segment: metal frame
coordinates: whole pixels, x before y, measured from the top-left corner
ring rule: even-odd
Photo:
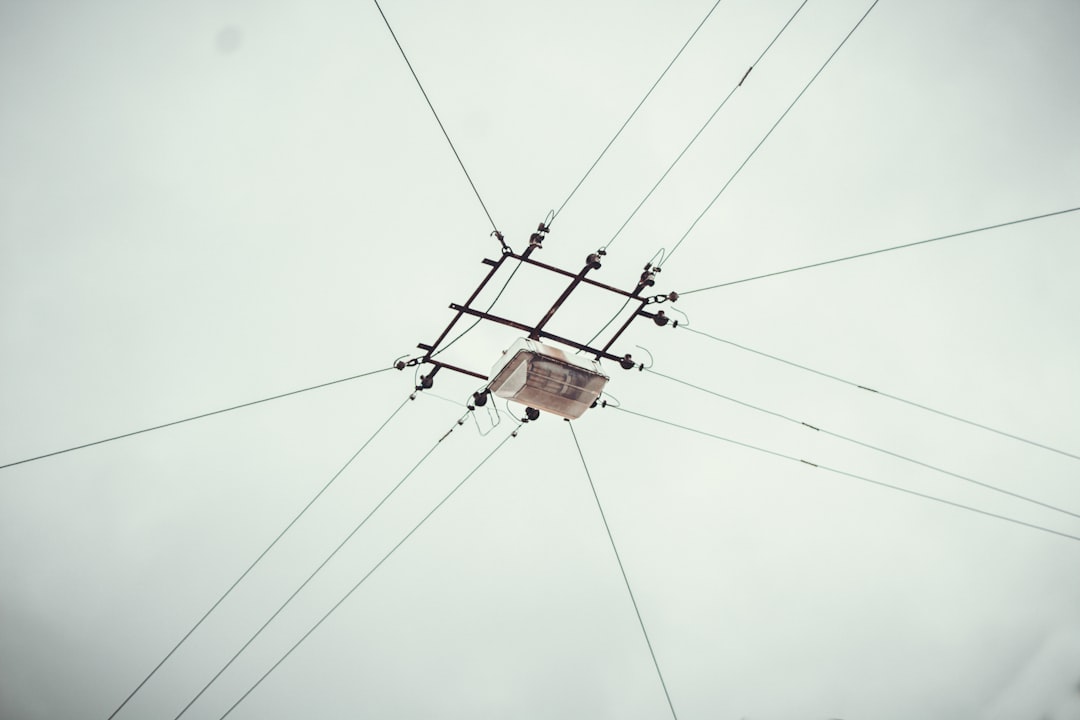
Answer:
[[[666,325],[669,319],[662,310],[653,313],[644,309],[650,304],[677,300],[677,293],[642,298],[641,292],[654,284],[656,269],[647,264],[636,287],[631,292],[588,278],[587,273],[601,267],[601,259],[605,254],[603,249],[589,255],[583,268],[576,273],[532,259],[531,254],[540,247],[547,227],[541,224],[523,253],[517,254],[503,242],[503,252],[497,260],[485,258],[481,261],[491,268],[464,304],[451,303],[450,307],[456,314],[432,344],[419,343],[417,347],[425,352],[422,356],[396,362],[397,369],[425,364],[431,365],[433,370],[422,376],[417,391],[432,387],[434,377],[442,368],[486,381],[487,375],[435,359],[439,347],[460,320],[467,315],[517,329],[527,333],[531,340],[548,339],[590,354],[598,359],[607,359],[617,362],[625,369],[632,369],[636,364],[629,353],[619,356],[608,351],[638,316],[650,318],[659,326]],[[473,308],[471,305],[509,258],[572,279],[567,286],[540,320],[533,326]],[[639,306],[602,347],[598,348],[547,332],[544,328],[577,287],[583,284],[589,285],[638,302]]]

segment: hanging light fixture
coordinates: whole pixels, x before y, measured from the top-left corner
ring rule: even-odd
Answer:
[[[598,361],[568,354],[558,348],[525,338],[515,341],[492,370],[489,390],[497,396],[569,419],[577,419],[596,401],[609,379],[603,372]]]

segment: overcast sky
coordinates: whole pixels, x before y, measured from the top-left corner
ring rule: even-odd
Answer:
[[[488,222],[372,2],[0,2],[0,464],[383,367],[435,338],[499,252]],[[1080,543],[620,412],[597,407],[574,424],[679,718],[1080,719]],[[1080,5],[1073,0],[883,0],[682,243],[659,277],[656,292],[690,290],[791,267],[1080,206]],[[0,471],[0,718],[106,718],[307,502],[411,393],[412,370],[386,373]],[[231,714],[230,718],[659,718],[670,714],[566,422],[547,415],[525,427]],[[676,303],[692,329],[1080,455],[1080,211],[852,261],[684,296]],[[563,201],[713,2],[451,2],[385,0],[384,8],[499,229],[515,248]],[[788,422],[651,374],[605,365],[621,408],[1065,533],[1080,536],[1080,520],[801,426],[800,421],[1078,514],[1080,462],[691,333],[639,320],[612,350],[654,363],[651,369],[797,420]],[[647,260],[674,246],[870,5],[869,0],[811,0],[652,198],[612,243],[616,230],[798,6],[798,0],[725,0],[559,217],[537,258],[576,271],[598,246],[612,245],[597,280],[631,288]],[[442,372],[432,393],[412,401],[116,717],[172,719],[360,520],[452,426],[455,431],[184,716],[219,717],[512,429],[486,411],[456,426],[476,381]],[[565,282],[527,267],[498,302],[500,315],[538,321]],[[582,290],[551,323],[552,332],[587,340],[620,306],[616,297]],[[482,325],[444,357],[485,373],[517,334]]]

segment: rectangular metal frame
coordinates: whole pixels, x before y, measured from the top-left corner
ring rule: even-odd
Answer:
[[[548,339],[593,355],[598,359],[606,359],[624,363],[629,355],[619,356],[609,352],[610,348],[627,329],[635,318],[640,316],[652,318],[657,316],[643,309],[652,299],[639,297],[646,285],[643,279],[632,292],[590,279],[586,274],[600,266],[598,255],[590,255],[584,267],[577,274],[533,259],[529,256],[539,245],[531,245],[520,255],[508,249],[496,260],[484,258],[482,262],[491,268],[464,304],[451,303],[449,307],[455,311],[455,316],[432,344],[419,343],[417,347],[426,353],[409,364],[428,364],[434,367],[427,377],[431,377],[442,368],[483,380],[489,380],[487,375],[435,359],[434,354],[462,317],[468,315],[523,331],[533,340]],[[508,259],[517,261],[572,279],[568,285],[536,325],[529,325],[473,308],[471,305]],[[583,283],[641,303],[638,307],[601,348],[597,348],[547,332],[544,328],[577,287]]]

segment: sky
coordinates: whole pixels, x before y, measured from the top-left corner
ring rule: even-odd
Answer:
[[[1079,455],[1080,211],[681,297],[664,307],[683,327],[636,321],[615,346],[655,372],[606,367],[610,407],[590,409],[573,427],[679,718],[951,718],[1080,719],[1080,542],[828,471],[827,467],[1076,536],[1080,519],[937,472],[928,465],[1080,513],[1080,460],[922,410],[882,392]],[[372,2],[10,2],[0,3],[0,464],[386,367],[435,339],[499,253],[488,221]],[[629,289],[646,263],[666,251],[655,292],[684,292],[784,269],[1080,206],[1079,5],[1071,0],[882,0],[688,234],[688,230],[871,4],[866,0],[811,0],[622,232],[618,229],[797,7],[795,0],[724,0],[554,222],[537,258],[575,272],[602,245],[609,251],[595,279]],[[457,424],[478,381],[444,372],[412,402],[413,370],[388,372],[0,470],[0,719],[107,718],[271,541],[393,413],[399,411],[297,523],[115,717],[173,718],[402,478],[400,488],[182,716],[218,719],[508,435],[521,407],[484,408]],[[671,715],[569,428],[546,414],[508,441],[230,714],[229,718],[352,717],[658,718]],[[386,2],[382,5],[496,225],[517,250],[570,192],[710,8],[713,2]],[[497,303],[498,314],[535,323],[565,282],[525,267]],[[553,319],[551,332],[586,340],[620,308],[618,298],[584,288]],[[486,373],[517,333],[484,323],[443,357]],[[874,394],[737,347],[744,346],[880,391]],[[796,420],[785,420],[665,378],[661,374]],[[654,417],[745,444],[733,444],[649,419]],[[506,273],[476,303],[489,304]]]

